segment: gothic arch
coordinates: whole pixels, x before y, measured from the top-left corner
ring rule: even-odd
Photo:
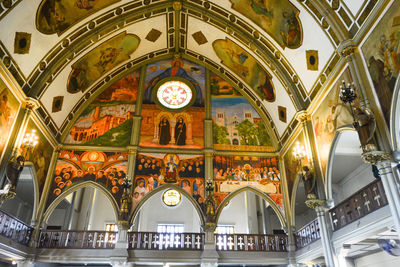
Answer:
[[[333,201],[332,184],[332,176],[333,166],[336,148],[341,134],[346,131],[355,131],[353,127],[350,125],[346,125],[339,128],[338,128],[332,141],[331,146],[329,152],[325,177],[325,181],[324,186],[326,199],[329,201]]]
[[[230,200],[239,194],[246,191],[250,191],[254,193],[262,198],[268,202],[277,215],[281,223],[282,227],[286,229],[287,224],[285,220],[285,218],[281,211],[275,202],[268,195],[261,191],[255,188],[249,186],[245,186],[231,193],[222,201],[217,210],[216,215],[216,221],[217,223],[224,207],[228,204]]]
[[[198,203],[194,200],[192,196],[190,195],[184,190],[178,186],[171,184],[164,184],[151,191],[142,198],[131,214],[129,219],[130,225],[132,225],[136,216],[140,210],[141,208],[146,202],[148,200],[153,196],[159,192],[162,191],[169,189],[173,189],[178,191],[179,192],[188,199],[196,210],[199,216],[201,223],[202,228],[205,224],[205,217]]]
[[[92,181],[84,181],[86,182],[79,183],[70,187],[56,198],[48,207],[42,218],[41,224],[45,223],[54,210],[63,199],[70,194],[78,190],[79,189],[86,187],[91,187],[100,191],[107,197],[111,204],[112,205],[115,216],[116,221],[118,221],[119,213],[119,209],[118,205],[116,201],[109,191],[107,190],[102,186]]]
[[[25,167],[29,168],[30,172],[30,177],[31,175],[33,186],[33,197],[34,201],[33,206],[31,221],[33,220],[37,220],[40,218],[37,218],[38,214],[37,215],[39,204],[40,196],[38,180],[35,168],[32,162],[28,161],[29,162],[26,162],[24,167]]]
[[[297,191],[301,178],[302,177],[298,174],[296,174],[295,181],[294,179],[291,195],[289,201],[289,207],[291,216],[291,220],[290,225],[296,225],[295,222],[295,211],[296,213],[295,207]]]
[[[390,131],[392,150],[395,151],[399,151],[400,149],[400,75],[399,75],[396,80],[395,86],[394,88],[391,106],[390,121]]]
[[[161,120],[161,119],[165,117],[168,118],[170,123],[171,123],[172,120],[174,120],[174,116],[169,112],[163,111],[158,114],[157,115],[154,121],[155,128],[156,126],[157,128],[159,124]]]

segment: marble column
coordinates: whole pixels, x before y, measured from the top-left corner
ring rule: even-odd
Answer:
[[[329,209],[327,208],[326,201],[318,199],[308,200],[305,202],[307,206],[314,209],[317,213],[317,217],[320,229],[321,240],[326,267],[337,267],[335,266],[341,267],[337,263],[337,259],[336,259],[331,240],[331,235],[332,231],[329,229],[332,229],[330,225],[327,221],[326,215]]]
[[[204,248],[203,252],[201,256],[201,267],[214,267],[218,266],[218,260],[219,256],[216,250],[216,246],[215,241],[214,234],[216,227],[216,223],[206,223],[205,230],[205,239]]]
[[[117,225],[119,226],[118,237],[115,247],[113,250],[112,254],[110,257],[110,264],[114,267],[123,267],[127,266],[127,263],[129,255],[126,247],[128,242],[128,231],[126,228],[125,230],[123,225]]]
[[[362,153],[362,159],[366,162],[377,166],[385,192],[389,205],[394,223],[396,227],[397,233],[400,239],[400,196],[397,183],[394,175],[392,169],[392,161],[391,154],[386,152],[380,151],[373,151],[369,152]]]
[[[288,267],[294,267],[298,266],[296,260],[295,254],[296,250],[296,241],[294,236],[295,230],[295,226],[291,226],[287,228],[288,240],[287,248],[288,252]]]

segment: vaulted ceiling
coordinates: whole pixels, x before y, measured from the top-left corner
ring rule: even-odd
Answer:
[[[225,78],[241,91],[262,113],[277,146],[286,140],[297,123],[295,118],[296,112],[307,108],[340,62],[339,48],[348,40],[362,32],[378,1],[330,0],[215,0],[211,1],[195,0],[178,1],[156,0],[129,1],[125,0],[2,0],[0,4],[0,57],[27,95],[40,101],[38,112],[55,136],[60,137],[83,103],[123,76],[151,61],[178,56],[196,62]],[[93,77],[94,82],[78,92],[68,91],[68,82],[78,61],[90,56],[94,48],[118,38],[138,43],[110,68],[104,69]],[[259,75],[260,69],[268,74],[275,91],[275,99],[261,99],[248,76]],[[226,53],[234,58],[229,64],[215,44],[223,44]],[[241,69],[243,58],[253,62],[251,66],[259,68]],[[63,99],[61,108],[54,110],[53,105],[56,98]],[[278,113],[284,107],[286,120],[282,119]]]

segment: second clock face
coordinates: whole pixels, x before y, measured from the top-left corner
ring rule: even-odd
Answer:
[[[173,109],[180,109],[186,106],[191,102],[193,95],[191,88],[183,82],[179,81],[167,81],[160,86],[157,90],[157,98],[161,105],[165,106],[166,108]]]

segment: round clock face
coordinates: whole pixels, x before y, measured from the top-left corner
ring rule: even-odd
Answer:
[[[192,91],[188,85],[183,82],[179,81],[167,81],[160,86],[157,91],[157,97],[160,104],[170,109],[178,109],[182,108],[186,106],[191,102],[193,95]]]

